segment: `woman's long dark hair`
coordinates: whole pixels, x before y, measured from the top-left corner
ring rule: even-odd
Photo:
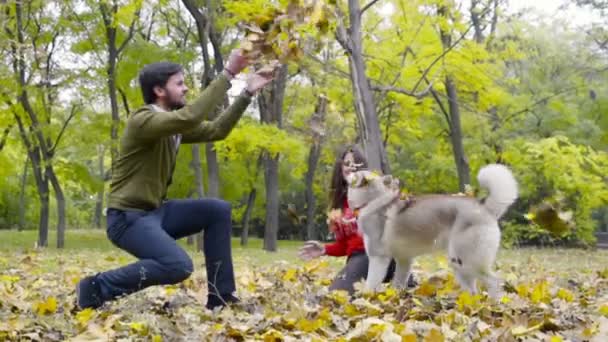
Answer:
[[[342,174],[342,167],[344,158],[348,152],[352,152],[355,164],[361,164],[360,169],[367,168],[367,161],[364,155],[358,147],[354,145],[349,145],[338,155],[334,165],[329,196],[330,209],[342,209],[344,200],[347,194],[347,185]]]

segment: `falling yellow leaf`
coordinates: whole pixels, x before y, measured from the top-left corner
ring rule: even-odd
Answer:
[[[551,336],[550,341],[551,342],[563,342],[563,341],[562,337],[558,336]]]
[[[608,303],[606,304],[601,305],[598,311],[599,311],[599,313],[607,317],[608,317]]]
[[[34,305],[34,309],[36,313],[40,315],[51,314],[55,313],[57,309],[57,301],[55,297],[49,297],[43,302],[39,302]]]
[[[96,313],[94,309],[90,308],[87,308],[78,312],[76,315],[76,319],[80,325],[82,327],[86,326]]]
[[[154,335],[152,338],[152,342],[161,342],[163,341],[162,336],[158,335]]]

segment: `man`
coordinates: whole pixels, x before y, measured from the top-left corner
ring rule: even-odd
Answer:
[[[134,112],[128,120],[121,140],[119,155],[113,166],[112,179],[107,214],[107,237],[117,246],[138,258],[137,262],[115,269],[84,278],[77,285],[77,303],[80,308],[98,308],[105,302],[153,285],[175,284],[188,278],[193,271],[192,259],[175,241],[180,238],[203,231],[209,294],[206,306],[210,309],[238,301],[234,295],[235,283],[231,252],[231,208],[230,203],[217,199],[181,200],[166,200],[167,189],[170,184],[180,143],[195,143],[221,140],[227,136],[251,101],[251,96],[272,80],[272,72],[262,71],[248,75],[246,88],[228,109],[212,121],[205,120],[222,102],[233,78],[250,63],[240,50],[233,50],[223,73],[209,85],[192,104],[186,105],[185,95],[187,90],[181,65],[165,62],[147,65],[140,71],[139,80],[146,105]]]

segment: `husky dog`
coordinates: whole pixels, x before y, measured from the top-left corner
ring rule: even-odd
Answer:
[[[476,292],[475,280],[479,280],[486,284],[489,295],[495,298],[499,295],[500,281],[492,271],[499,245],[501,235],[498,220],[518,197],[518,186],[510,170],[504,165],[492,164],[484,167],[479,171],[477,178],[480,186],[488,190],[488,196],[481,200],[471,197],[455,195],[430,195],[418,196],[404,200],[400,198],[398,181],[389,175],[381,176],[365,170],[358,171],[349,175],[348,199],[350,208],[358,212],[357,223],[363,234],[366,251],[369,257],[369,269],[366,284],[367,288],[374,290],[380,285],[391,259],[395,258],[397,267],[392,285],[397,288],[405,288],[413,259],[418,256],[440,250],[447,251],[449,261],[462,288],[472,293]]]

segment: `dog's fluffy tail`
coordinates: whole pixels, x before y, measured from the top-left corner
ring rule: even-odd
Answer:
[[[484,202],[484,206],[494,217],[499,218],[503,215],[511,204],[514,203],[518,196],[518,185],[511,171],[506,166],[499,164],[490,164],[480,169],[477,176],[478,181],[481,187],[485,188],[490,192]]]

